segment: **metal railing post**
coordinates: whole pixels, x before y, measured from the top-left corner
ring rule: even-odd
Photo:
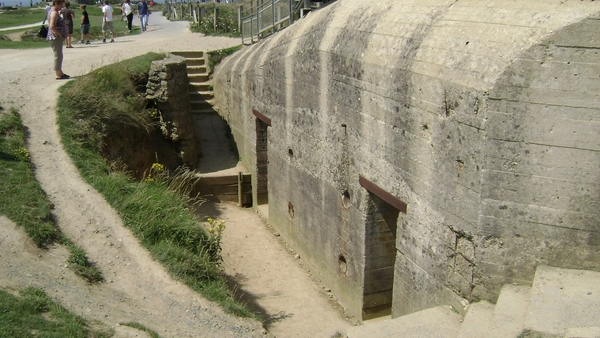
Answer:
[[[254,1],[250,1],[250,11],[251,15],[250,20],[250,31],[251,45],[254,41],[254,25],[253,21],[255,17],[254,14],[252,14],[254,10],[254,6],[253,5]]]
[[[256,33],[258,38],[259,33],[260,35],[261,29],[261,3],[258,2],[261,0],[258,0],[257,3],[257,31]]]
[[[272,20],[272,32],[274,31],[275,23],[275,0],[272,0],[271,3]]]
[[[243,34],[242,29],[243,31],[242,18],[242,6],[239,6],[238,9],[238,30],[242,35],[242,41],[243,39]]]

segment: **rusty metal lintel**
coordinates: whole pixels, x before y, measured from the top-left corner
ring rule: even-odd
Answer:
[[[271,125],[271,119],[267,117],[255,109],[253,107],[252,111],[255,116],[260,120],[266,124],[266,125],[270,127]]]
[[[368,191],[374,194],[401,212],[405,214],[407,213],[407,204],[384,190],[375,184],[371,182],[363,177],[359,175],[359,184],[363,187]]]

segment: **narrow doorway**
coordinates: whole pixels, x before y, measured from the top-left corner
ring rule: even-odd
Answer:
[[[268,204],[268,130],[269,124],[267,123],[255,112],[256,117],[256,154],[257,158],[256,163],[256,191],[257,197],[256,201],[257,205],[261,205]]]
[[[390,315],[392,307],[393,297],[394,277],[396,257],[396,236],[398,219],[401,211],[406,213],[406,204],[383,190],[374,184],[361,177],[361,185],[367,189],[369,197],[367,211],[365,229],[365,260],[363,294],[363,305],[362,314],[364,320]]]

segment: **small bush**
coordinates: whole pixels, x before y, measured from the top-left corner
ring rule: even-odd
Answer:
[[[207,35],[214,35],[234,37],[240,37],[241,34],[238,28],[238,14],[236,5],[207,3],[198,6],[199,10],[204,9],[204,15],[197,24],[195,23],[190,13],[186,13],[183,18],[183,20],[191,21],[189,30]],[[215,8],[217,13],[217,23],[215,27],[215,14]]]

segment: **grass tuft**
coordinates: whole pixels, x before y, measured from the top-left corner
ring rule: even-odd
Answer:
[[[84,250],[74,245],[69,245],[70,256],[68,260],[69,265],[74,271],[78,275],[84,278],[91,284],[99,283],[105,280],[99,270],[95,266],[95,264],[89,261],[87,256]]]
[[[217,65],[226,57],[238,51],[242,48],[242,45],[237,45],[239,46],[235,46],[228,48],[222,49],[208,52],[208,59],[210,72],[212,73]]]
[[[128,326],[139,330],[147,333],[153,338],[160,338],[160,336],[154,331],[138,323],[132,322],[129,322],[125,323],[121,323],[120,325]]]
[[[89,323],[82,318],[69,312],[61,306],[54,302],[47,296],[43,290],[31,287],[21,290],[19,296],[13,295],[0,289],[0,337],[36,337],[36,336],[53,338],[70,337],[88,337],[101,338],[110,337],[115,333],[108,329],[102,331],[91,329]]]

